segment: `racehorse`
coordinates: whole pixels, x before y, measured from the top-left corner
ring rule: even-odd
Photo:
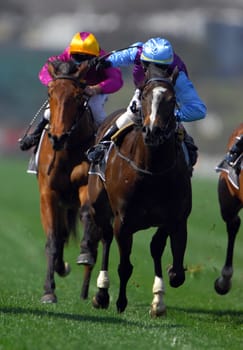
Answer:
[[[147,80],[141,93],[142,106],[141,111],[141,125],[132,126],[128,132],[123,132],[122,136],[117,135],[117,139],[107,156],[107,161],[105,173],[105,181],[91,170],[89,175],[88,186],[93,219],[102,232],[101,237],[103,248],[101,268],[97,282],[98,291],[93,300],[93,305],[98,308],[107,308],[109,304],[109,280],[108,271],[110,246],[114,235],[118,244],[120,256],[118,271],[120,282],[119,294],[116,304],[118,312],[123,312],[127,305],[126,287],[132,272],[133,267],[130,261],[130,256],[132,251],[133,235],[136,231],[147,229],[153,226],[158,228],[151,240],[150,249],[153,260],[155,277],[153,287],[153,299],[150,311],[152,317],[163,315],[166,309],[163,299],[164,289],[161,260],[168,236],[170,238],[173,260],[172,266],[168,270],[171,287],[178,287],[184,283],[185,277],[185,270],[183,264],[187,238],[187,220],[191,211],[191,178],[180,141],[178,141],[174,111],[176,102],[174,86],[178,73],[177,68],[170,76],[155,65],[150,65],[147,71]],[[117,111],[109,117],[99,131],[97,143],[109,126],[123,113]],[[97,246],[98,242],[93,239],[93,246]]]
[[[227,172],[223,171],[220,172],[218,183],[218,197],[222,219],[223,219],[226,225],[228,239],[226,257],[224,265],[221,272],[221,276],[215,280],[215,289],[217,293],[223,295],[228,293],[231,288],[231,281],[233,274],[233,260],[234,248],[236,236],[240,228],[241,220],[239,216],[239,212],[243,206],[243,186],[242,163],[242,154],[240,159],[239,174],[239,188],[235,187],[229,177]],[[243,135],[243,123],[241,123],[233,132],[228,142],[227,149],[229,150],[235,142],[237,136]]]
[[[87,60],[78,67],[72,61],[66,62],[54,61],[48,64],[48,70],[53,79],[48,86],[48,91],[50,110],[50,119],[48,128],[45,132],[40,146],[37,178],[40,192],[40,208],[42,225],[46,235],[46,246],[47,268],[44,286],[44,294],[41,300],[44,303],[56,303],[57,299],[55,292],[55,281],[54,276],[55,272],[63,277],[69,274],[70,270],[69,264],[63,260],[64,246],[68,241],[70,235],[76,231],[78,218],[82,216],[84,227],[89,222],[86,214],[87,194],[88,163],[85,154],[86,150],[94,143],[95,129],[92,116],[87,105],[87,98],[84,94],[85,83],[84,79],[89,67]]]

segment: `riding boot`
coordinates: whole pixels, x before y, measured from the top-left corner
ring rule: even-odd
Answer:
[[[195,144],[194,140],[185,130],[184,133],[184,142],[187,148],[190,164],[192,167],[196,164],[198,157],[198,148]]]
[[[241,135],[236,138],[237,140],[234,144],[230,149],[226,155],[225,157],[225,161],[226,161],[228,165],[233,166],[234,166],[236,161],[240,155],[243,151],[243,135]]]
[[[20,144],[20,149],[23,151],[28,150],[32,147],[38,145],[42,132],[47,124],[48,124],[48,120],[44,118],[42,118],[40,122],[38,124],[36,128],[33,132],[33,133],[25,135],[19,142]]]
[[[103,137],[98,144],[90,148],[86,153],[87,157],[89,161],[95,164],[99,163],[104,156],[105,152],[107,149],[105,142],[111,140],[111,138],[119,129],[116,124],[115,124],[111,126],[104,135]]]

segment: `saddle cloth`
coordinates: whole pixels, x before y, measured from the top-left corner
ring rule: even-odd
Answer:
[[[42,133],[40,140],[37,147],[33,152],[30,157],[27,170],[27,173],[31,174],[35,174],[35,176],[38,172],[38,163],[40,150],[40,146],[41,146],[44,135],[46,131],[46,128],[45,128]]]

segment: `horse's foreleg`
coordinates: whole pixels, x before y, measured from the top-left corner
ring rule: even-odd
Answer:
[[[132,275],[133,267],[130,261],[130,257],[132,246],[133,241],[133,237],[132,234],[127,235],[124,231],[122,232],[120,231],[119,235],[116,236],[119,248],[120,256],[120,263],[118,267],[118,272],[120,280],[120,282],[119,295],[116,303],[117,309],[117,311],[121,313],[122,312],[126,309],[127,304],[127,300],[126,291],[127,283],[131,275]]]
[[[235,216],[235,218],[229,222],[227,222],[227,227],[228,241],[226,257],[225,263],[222,269],[220,277],[216,279],[215,284],[215,290],[218,294],[223,295],[228,293],[231,288],[231,281],[233,274],[233,255],[235,240],[238,231],[240,226],[241,221],[239,217],[240,216]]]
[[[152,258],[153,258],[155,275],[153,287],[153,293],[154,297],[150,309],[150,313],[151,317],[155,317],[165,315],[166,311],[166,307],[163,300],[164,294],[165,292],[162,274],[161,258],[165,247],[166,246],[167,234],[160,229],[158,229],[156,233],[153,237],[150,246],[150,250]]]
[[[57,298],[55,294],[55,282],[54,278],[55,260],[56,252],[55,243],[53,242],[52,235],[49,235],[47,239],[45,251],[46,251],[47,265],[47,270],[46,277],[44,285],[44,294],[41,300],[44,303],[55,303],[57,302]]]
[[[69,265],[63,262],[63,249],[65,241],[64,240],[68,233],[61,231],[66,229],[63,228],[65,217],[64,212],[60,216],[58,205],[58,198],[53,192],[52,195],[41,195],[41,216],[43,227],[47,237],[46,245],[45,249],[47,261],[47,270],[46,277],[44,285],[44,294],[41,300],[44,303],[53,303],[57,302],[57,298],[55,294],[55,285],[54,274],[56,270],[60,276],[64,276],[68,274],[70,270]]]
[[[163,299],[165,292],[164,284],[163,281],[162,277],[155,276],[153,285],[153,289],[152,289],[154,297],[153,298],[150,309],[150,315],[151,317],[155,317],[162,316],[166,314],[166,307],[164,303]]]
[[[172,266],[168,269],[168,273],[171,286],[176,288],[183,284],[185,280],[185,270],[183,265],[184,261],[184,257],[186,248],[187,240],[187,224],[186,220],[183,222],[178,222],[175,228],[174,232],[171,233],[170,236],[171,249],[173,258],[173,262]]]
[[[97,283],[98,291],[93,299],[93,306],[96,308],[102,308],[104,309],[109,307],[109,300],[110,302],[108,290],[109,288],[109,279],[108,272],[109,260],[110,248],[113,238],[113,230],[111,225],[110,225],[104,229],[104,234],[102,240],[103,251],[102,252],[102,259],[101,270],[97,279]]]

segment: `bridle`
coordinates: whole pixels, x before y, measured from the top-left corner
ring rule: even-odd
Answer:
[[[64,148],[64,145],[68,143],[68,141],[73,133],[78,127],[82,117],[88,106],[89,97],[88,96],[84,96],[82,97],[84,98],[79,101],[79,106],[78,110],[74,119],[74,122],[69,129],[69,130],[64,131],[59,137],[55,135],[53,135],[48,129],[48,137],[55,151],[58,151]],[[74,81],[78,88],[83,89],[87,86],[87,84],[72,76],[64,75],[58,75],[54,77],[53,81],[63,79]]]
[[[140,167],[131,159],[123,154],[122,154],[117,145],[115,145],[116,149],[117,155],[129,164],[134,170],[142,175],[157,176],[165,175],[165,174],[169,172],[175,167],[177,161],[176,157],[171,166],[170,166],[158,172],[154,172]],[[169,139],[175,134],[176,128],[171,128],[170,123],[175,122],[175,118],[173,113],[168,119],[163,129],[160,129],[161,134],[164,141]],[[141,96],[142,94],[144,89],[150,84],[154,82],[166,82],[173,90],[174,92],[174,87],[172,82],[169,78],[157,77],[153,77],[145,82],[144,86],[141,92]],[[144,117],[142,113],[141,116],[143,120],[145,118]],[[141,126],[143,133],[143,130],[144,126]],[[142,107],[141,109],[141,114],[142,112]]]
[[[168,119],[164,127],[162,128],[158,128],[158,131],[161,142],[162,143],[167,140],[171,138],[171,136],[175,133],[175,129],[171,128],[171,123],[175,121],[175,119],[174,114],[171,114]],[[174,87],[172,82],[170,78],[160,77],[152,77],[146,81],[143,88],[141,92],[141,96],[142,95],[145,88],[150,84],[154,82],[164,82],[168,84],[173,91],[174,91]],[[146,132],[146,127],[143,127],[143,132]],[[144,116],[142,115],[141,114],[142,120],[144,120]],[[142,110],[141,108],[141,113],[143,113]],[[175,104],[176,106],[176,102],[175,100]]]

